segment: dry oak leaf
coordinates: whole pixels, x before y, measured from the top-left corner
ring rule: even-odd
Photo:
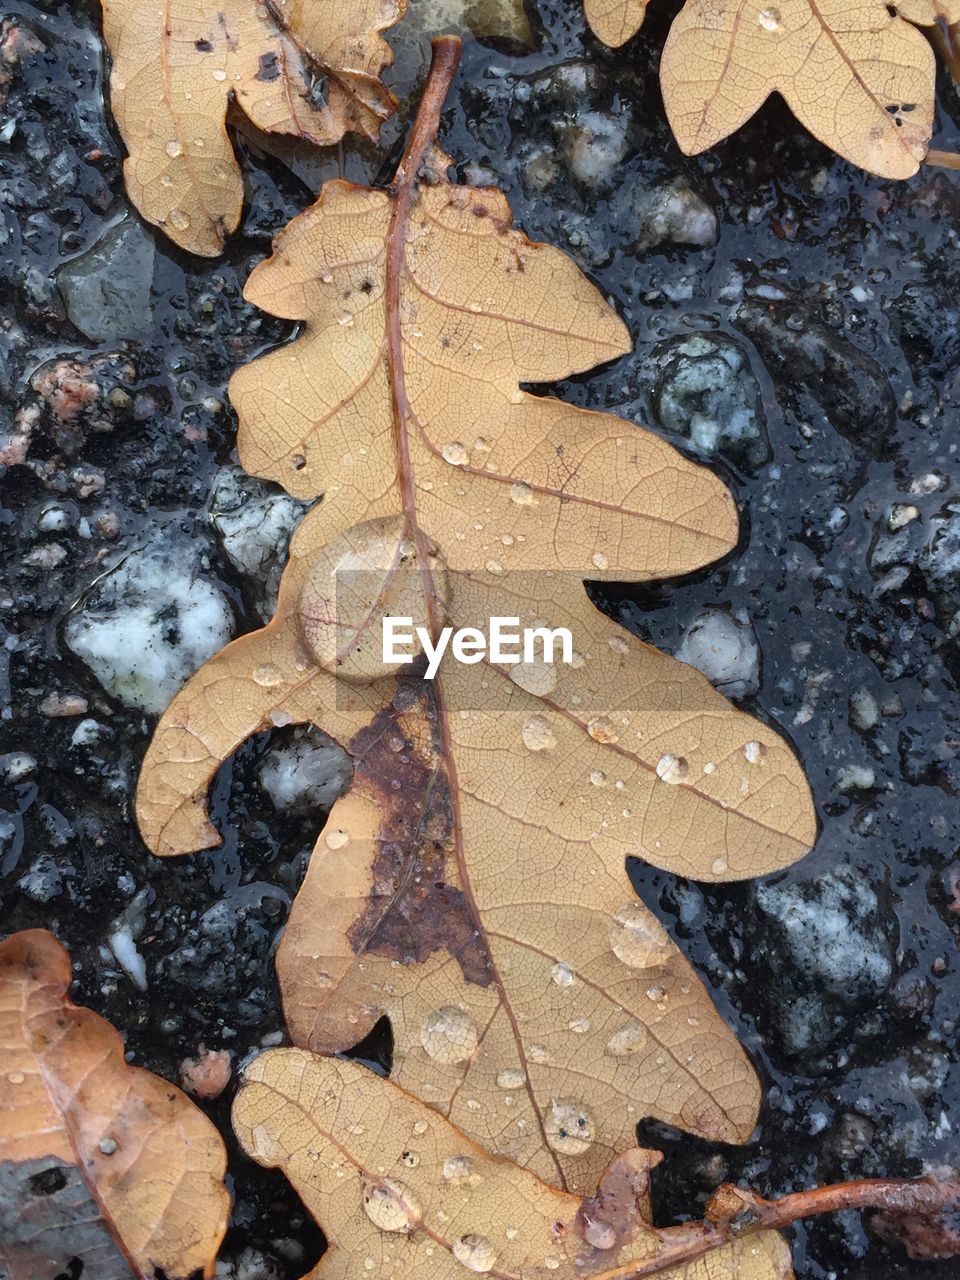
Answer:
[[[929,43],[917,26],[932,26],[941,18],[960,20],[960,0],[907,0],[894,6],[879,0],[688,0],[671,27],[661,60],[661,82],[668,119],[679,146],[687,154],[697,154],[731,134],[753,115],[772,92],[779,92],[796,117],[816,138],[848,160],[875,174],[904,179],[916,173],[930,142],[934,114],[935,58]]]
[[[123,1042],[115,1029],[97,1014],[68,1000],[72,969],[66,949],[47,931],[30,929],[0,942],[0,1077],[4,1097],[0,1113],[0,1273],[12,1280],[55,1280],[71,1269],[71,1259],[80,1259],[84,1273],[99,1280],[151,1280],[160,1271],[171,1280],[185,1280],[200,1271],[210,1278],[229,1212],[229,1196],[223,1183],[227,1154],[214,1126],[179,1089],[150,1073],[125,1063]]]
[[[348,130],[376,139],[381,122],[391,114],[395,103],[379,78],[393,55],[380,33],[402,17],[407,0],[164,0],[102,0],[105,39],[112,55],[111,94],[112,108],[129,155],[123,167],[128,193],[139,211],[183,248],[201,255],[217,255],[240,220],[244,182],[226,130],[225,116],[232,100],[261,131],[289,134],[319,145],[335,144]]]
[[[517,382],[555,379],[627,350],[625,328],[568,257],[515,231],[500,193],[449,185],[437,154],[419,180],[456,59],[455,42],[440,41],[418,120],[391,194],[332,182],[251,276],[247,295],[274,313],[307,321],[299,339],[243,368],[231,383],[244,466],[305,497],[326,491],[296,532],[272,624],[231,644],[198,672],[165,712],[145,760],[137,800],[141,832],[157,854],[180,854],[220,843],[206,815],[206,790],[219,764],[250,734],[280,723],[313,723],[348,748],[355,766],[350,792],[333,806],[277,957],[287,1019],[296,1043],[322,1053],[349,1048],[386,1013],[394,1029],[393,1076],[485,1145],[558,1185],[589,1191],[609,1159],[633,1144],[636,1121],[649,1114],[711,1138],[745,1141],[755,1122],[760,1089],[748,1060],[661,924],[632,894],[624,865],[631,855],[700,880],[729,880],[766,873],[800,858],[815,838],[815,812],[792,750],[770,729],[737,711],[697,672],[631,638],[588,602],[583,577],[643,580],[708,564],[736,542],[736,511],[720,480],[633,424],[520,391]],[[576,650],[570,665],[444,662],[433,682],[382,663],[379,619],[386,613],[411,615],[428,627],[474,625],[498,614],[571,630]]]
[[[248,1067],[233,1109],[234,1126],[242,1146],[258,1163],[283,1170],[331,1243],[309,1280],[354,1280],[362,1274],[376,1280],[458,1280],[472,1272],[504,1280],[621,1280],[642,1274],[671,1280],[793,1280],[789,1251],[781,1236],[767,1231],[724,1246],[714,1238],[712,1250],[681,1265],[670,1265],[671,1254],[708,1244],[700,1224],[656,1231],[649,1222],[648,1179],[660,1153],[634,1149],[623,1154],[602,1176],[598,1191],[586,1201],[547,1185],[528,1172],[489,1154],[414,1097],[353,1062],[319,1057],[295,1048],[265,1052]]]

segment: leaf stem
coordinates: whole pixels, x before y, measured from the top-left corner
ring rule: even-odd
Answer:
[[[394,178],[394,189],[399,190],[413,183],[425,155],[437,136],[442,109],[459,65],[462,44],[459,37],[447,35],[433,39],[431,64],[415,120]]]
[[[723,1183],[708,1203],[704,1220],[658,1230],[661,1245],[647,1260],[602,1272],[603,1280],[640,1280],[693,1261],[711,1251],[760,1232],[777,1230],[814,1215],[852,1209],[877,1209],[905,1215],[919,1215],[931,1218],[946,1210],[960,1208],[960,1181],[938,1181],[932,1178],[909,1180],[868,1179],[818,1187],[769,1200],[746,1188]]]

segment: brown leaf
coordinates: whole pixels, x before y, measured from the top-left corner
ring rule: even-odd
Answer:
[[[56,1280],[76,1257],[96,1280],[150,1277],[160,1268],[170,1280],[184,1280],[199,1270],[211,1278],[216,1254],[225,1230],[230,1199],[223,1183],[226,1159],[223,1143],[211,1123],[177,1088],[144,1070],[126,1064],[121,1036],[102,1017],[69,1001],[70,963],[66,950],[45,930],[18,932],[0,944],[0,1056],[4,1094],[0,1117],[0,1272],[14,1280]]]
[[[893,8],[882,0],[830,0],[829,4],[808,0],[688,0],[672,26],[661,61],[661,82],[669,121],[681,150],[695,155],[730,135],[752,116],[772,92],[779,92],[795,115],[816,138],[848,160],[882,177],[905,178],[915,173],[927,150],[933,123],[935,60],[925,36],[912,25],[931,26],[941,15],[952,21],[960,19],[960,0],[910,0]]]
[[[215,256],[240,220],[244,183],[224,125],[228,103],[234,100],[256,127],[329,146],[350,130],[376,139],[381,122],[391,114],[395,102],[378,78],[393,56],[380,34],[402,17],[407,0],[345,0],[341,3],[318,3],[312,0],[211,0],[102,0],[105,38],[112,56],[111,97],[113,111],[129,153],[124,168],[128,194],[141,213],[185,250]]]
[[[646,1193],[648,1173],[660,1155],[636,1150],[624,1154],[603,1177],[598,1192],[586,1202],[543,1183],[532,1174],[491,1156],[417,1099],[352,1062],[321,1058],[293,1048],[264,1053],[249,1066],[233,1108],[234,1127],[246,1151],[261,1164],[281,1168],[327,1235],[331,1246],[311,1276],[324,1280],[354,1280],[362,1274],[373,1280],[457,1280],[469,1273],[489,1274],[503,1280],[625,1280],[637,1271],[676,1280],[793,1280],[788,1250],[780,1236],[767,1232],[711,1250],[680,1266],[670,1266],[671,1251],[709,1243],[700,1225],[656,1231],[650,1224]],[[605,1205],[617,1228],[610,1229],[597,1205]]]
[[[658,921],[633,897],[624,868],[628,856],[709,881],[764,874],[803,855],[816,833],[812,803],[796,758],[775,733],[732,708],[701,675],[628,636],[587,601],[582,578],[646,579],[703,565],[733,545],[737,525],[730,496],[716,478],[633,424],[520,391],[518,382],[554,379],[626,350],[624,326],[567,257],[514,231],[502,196],[444,182],[445,157],[433,157],[429,183],[416,180],[443,99],[434,77],[392,195],[335,183],[279,238],[274,256],[252,274],[247,295],[276,314],[307,321],[298,340],[242,369],[231,382],[245,466],[305,497],[326,491],[295,534],[274,622],[228,647],[190,682],[164,715],[145,762],[137,804],[142,833],[155,852],[174,855],[220,842],[205,814],[206,787],[219,764],[247,735],[276,723],[313,722],[352,752],[354,784],[329,815],[277,958],[288,1022],[296,1043],[327,1052],[351,1046],[386,1012],[394,1027],[394,1077],[483,1143],[561,1185],[591,1191],[604,1164],[632,1144],[636,1121],[650,1114],[711,1138],[745,1140],[755,1122],[759,1088],[748,1061]],[[475,625],[505,611],[525,624],[569,627],[577,651],[571,664],[443,663],[435,681],[395,677],[380,654],[380,618],[399,607],[430,627]]]

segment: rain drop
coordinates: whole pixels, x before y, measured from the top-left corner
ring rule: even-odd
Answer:
[[[556,746],[556,737],[549,723],[543,717],[535,716],[524,723],[522,730],[522,741],[527,748],[532,751],[550,750]]]
[[[465,446],[459,441],[452,441],[444,445],[441,451],[444,459],[452,465],[460,466],[465,464],[468,459],[468,452]]]
[[[589,1148],[595,1136],[595,1128],[592,1118],[587,1110],[575,1101],[561,1099],[554,1101],[547,1111],[544,1120],[544,1128],[548,1144],[558,1153],[575,1157],[583,1155]]]
[[[510,1090],[522,1088],[526,1082],[526,1076],[524,1071],[520,1069],[505,1069],[498,1074],[497,1079],[497,1084],[499,1088],[506,1090]]]
[[[558,679],[555,665],[540,660],[529,662],[521,662],[511,667],[508,674],[512,682],[533,696],[544,697],[553,691]]]
[[[617,742],[619,738],[619,733],[607,717],[597,717],[588,721],[587,730],[589,735],[595,742],[606,744],[612,744]]]
[[[606,775],[600,770],[592,770],[589,775],[589,780],[592,785],[597,786],[603,786],[606,780]]]
[[[167,155],[172,158],[178,158],[182,153],[182,144],[177,140],[171,140],[166,144],[165,149]]]
[[[275,664],[269,663],[265,663],[258,666],[253,670],[252,675],[254,682],[262,687],[271,687],[280,683],[282,679],[282,674],[279,668]]]
[[[566,963],[558,962],[553,967],[551,971],[551,976],[554,983],[560,987],[568,987],[572,985],[574,981],[574,975],[570,967]]]
[[[680,784],[688,775],[688,764],[685,758],[674,756],[668,752],[660,757],[656,767],[656,773],[661,780],[672,785]]]
[[[780,28],[781,22],[781,15],[779,10],[774,7],[767,7],[760,11],[758,15],[758,23],[764,30],[772,32],[776,31]]]
[[[335,850],[341,848],[348,843],[349,839],[348,833],[339,828],[334,828],[325,834],[325,842],[328,848]]]
[[[616,1057],[624,1057],[638,1052],[643,1049],[647,1041],[647,1033],[644,1027],[635,1020],[630,1020],[610,1037],[606,1046],[606,1052],[610,1055]]]
[[[472,1055],[477,1046],[479,1037],[474,1021],[466,1012],[454,1006],[445,1006],[430,1013],[425,1019],[421,1028],[421,1042],[427,1054],[437,1062],[451,1064],[462,1062]]]
[[[753,764],[761,762],[766,754],[766,750],[764,746],[757,741],[750,741],[743,745],[742,751],[744,756],[748,763]]]
[[[598,551],[593,554],[592,559],[592,563],[597,569],[604,570],[608,568],[609,564],[608,557],[603,553]]]
[[[648,909],[638,902],[631,902],[621,907],[611,920],[609,935],[611,946],[618,959],[629,967],[638,969],[656,967],[664,962],[670,950],[670,940],[664,928]]]
[[[465,1155],[457,1155],[446,1158],[442,1167],[443,1178],[453,1186],[475,1186],[480,1180],[480,1175],[476,1172],[474,1160],[470,1157]]]
[[[519,482],[513,485],[510,491],[510,497],[512,501],[518,505],[525,506],[534,505],[536,499],[533,489],[526,483]]]
[[[471,1271],[477,1273],[487,1273],[492,1270],[497,1258],[496,1250],[490,1240],[473,1232],[462,1236],[454,1242],[452,1253],[457,1261]]]
[[[411,1198],[405,1186],[401,1183],[387,1180],[381,1182],[365,1184],[363,1195],[363,1208],[370,1221],[382,1231],[389,1232],[409,1233],[415,1225],[413,1219],[419,1215],[419,1208]]]
[[[190,219],[183,209],[175,208],[169,213],[168,218],[169,223],[177,230],[184,230],[188,228],[190,224]]]

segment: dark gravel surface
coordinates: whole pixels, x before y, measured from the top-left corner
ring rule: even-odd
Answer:
[[[745,1149],[717,1149],[648,1125],[640,1135],[668,1152],[655,1197],[662,1218],[696,1212],[721,1176],[737,1176],[768,1194],[846,1177],[919,1174],[926,1164],[959,1164],[960,706],[957,696],[960,574],[958,177],[928,168],[904,184],[870,178],[829,154],[772,102],[733,140],[694,160],[680,156],[664,125],[655,64],[674,4],[664,4],[625,52],[611,53],[586,36],[577,4],[541,4],[535,52],[471,43],[445,118],[444,140],[465,177],[499,182],[528,234],[569,249],[617,304],[637,342],[633,355],[559,389],[564,396],[688,436],[725,476],[743,509],[742,545],[713,572],[651,589],[608,591],[601,603],[647,640],[688,657],[706,626],[740,644],[730,692],[794,741],[817,797],[823,830],[814,853],[787,873],[758,884],[709,889],[637,866],[634,883],[693,960],[768,1086],[761,1126]],[[131,814],[137,771],[155,719],[149,698],[132,707],[111,695],[64,641],[65,630],[97,609],[102,574],[145,546],[166,548],[154,578],[172,581],[178,556],[235,634],[258,625],[263,587],[225,555],[211,518],[213,482],[234,459],[234,422],[223,392],[230,370],[291,331],[242,302],[242,280],[321,179],[341,172],[366,182],[390,171],[423,67],[429,5],[417,8],[392,79],[404,105],[381,150],[350,148],[281,162],[240,139],[250,198],[244,224],[220,261],[178,254],[150,230],[112,231],[125,212],[120,145],[103,101],[105,62],[94,6],[6,3],[0,17],[43,43],[0,77],[0,310],[0,435],[19,432],[21,461],[0,476],[0,906],[3,931],[48,926],[72,949],[77,997],[121,1027],[132,1059],[174,1080],[200,1045],[242,1057],[283,1037],[272,955],[323,812],[278,811],[259,774],[265,752],[290,745],[282,732],[248,744],[220,774],[211,801],[226,842],[218,851],[163,864],[143,850]],[[221,1270],[238,1280],[299,1277],[323,1243],[283,1180],[230,1152],[235,1212]],[[840,1215],[793,1230],[800,1280],[960,1277],[958,1261],[923,1264],[872,1238],[857,1215]],[[62,266],[103,239],[115,280],[137,276],[138,290],[112,303],[116,326],[93,336]],[[938,146],[958,147],[960,105],[946,77],[939,86]],[[146,967],[142,991],[108,944],[125,929]],[[171,645],[183,641],[182,603],[170,597]],[[227,1132],[229,1091],[208,1109]]]

